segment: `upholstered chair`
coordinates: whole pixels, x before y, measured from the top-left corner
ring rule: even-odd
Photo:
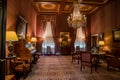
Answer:
[[[77,60],[78,65],[81,59],[80,51],[75,51],[77,52],[72,52],[72,62],[76,62]]]
[[[83,51],[81,54],[81,72],[84,66],[85,69],[85,65],[86,66],[91,68],[91,72],[92,74],[92,70],[94,66],[96,72],[97,69],[97,65],[96,62],[92,59],[92,55],[91,52],[87,51]]]
[[[107,55],[107,70],[109,70],[111,68],[118,68],[120,71],[120,59],[112,55]]]

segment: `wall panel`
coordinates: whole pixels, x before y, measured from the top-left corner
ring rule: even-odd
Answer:
[[[120,46],[117,44],[120,44],[120,42],[113,42],[112,34],[112,30],[118,28],[120,28],[120,20],[119,22],[120,18],[120,14],[119,16],[120,12],[120,8],[119,10],[120,7],[118,3],[119,2],[120,2],[119,0],[114,0],[110,1],[105,5],[101,7],[101,8],[91,15],[91,34],[96,34],[94,33],[99,34],[102,32],[104,32],[105,36],[104,40],[105,39],[106,46],[107,45],[111,48],[116,48],[114,47],[120,48]]]

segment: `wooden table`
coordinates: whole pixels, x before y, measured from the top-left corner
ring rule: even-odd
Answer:
[[[106,53],[104,52],[100,52],[98,53],[92,53],[92,56],[93,58],[96,62],[98,65],[100,63],[100,59],[102,59],[105,55],[106,57]]]

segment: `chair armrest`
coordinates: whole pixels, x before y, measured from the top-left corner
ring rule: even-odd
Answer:
[[[21,58],[17,57],[17,60],[18,62],[21,61],[19,62],[24,61],[30,63],[31,61],[31,59],[27,58]]]
[[[107,58],[111,58],[112,56],[112,58],[116,56],[110,54],[106,54],[106,56]]]
[[[19,64],[24,62],[22,61],[16,60],[16,61],[14,62]]]

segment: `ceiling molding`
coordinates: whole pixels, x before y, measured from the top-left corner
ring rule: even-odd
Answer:
[[[95,5],[93,4],[98,5],[102,5],[109,1],[110,0],[102,0],[104,1],[96,0],[83,0],[82,4],[91,4]]]
[[[35,11],[36,9],[38,13],[57,13],[58,14],[71,13],[73,9],[73,4],[75,1],[79,1],[77,0],[34,0],[34,5]],[[101,6],[105,4],[105,3],[109,1],[110,0],[82,0],[81,5],[83,6],[81,7],[80,5],[80,11],[84,14],[90,14],[96,10]]]

